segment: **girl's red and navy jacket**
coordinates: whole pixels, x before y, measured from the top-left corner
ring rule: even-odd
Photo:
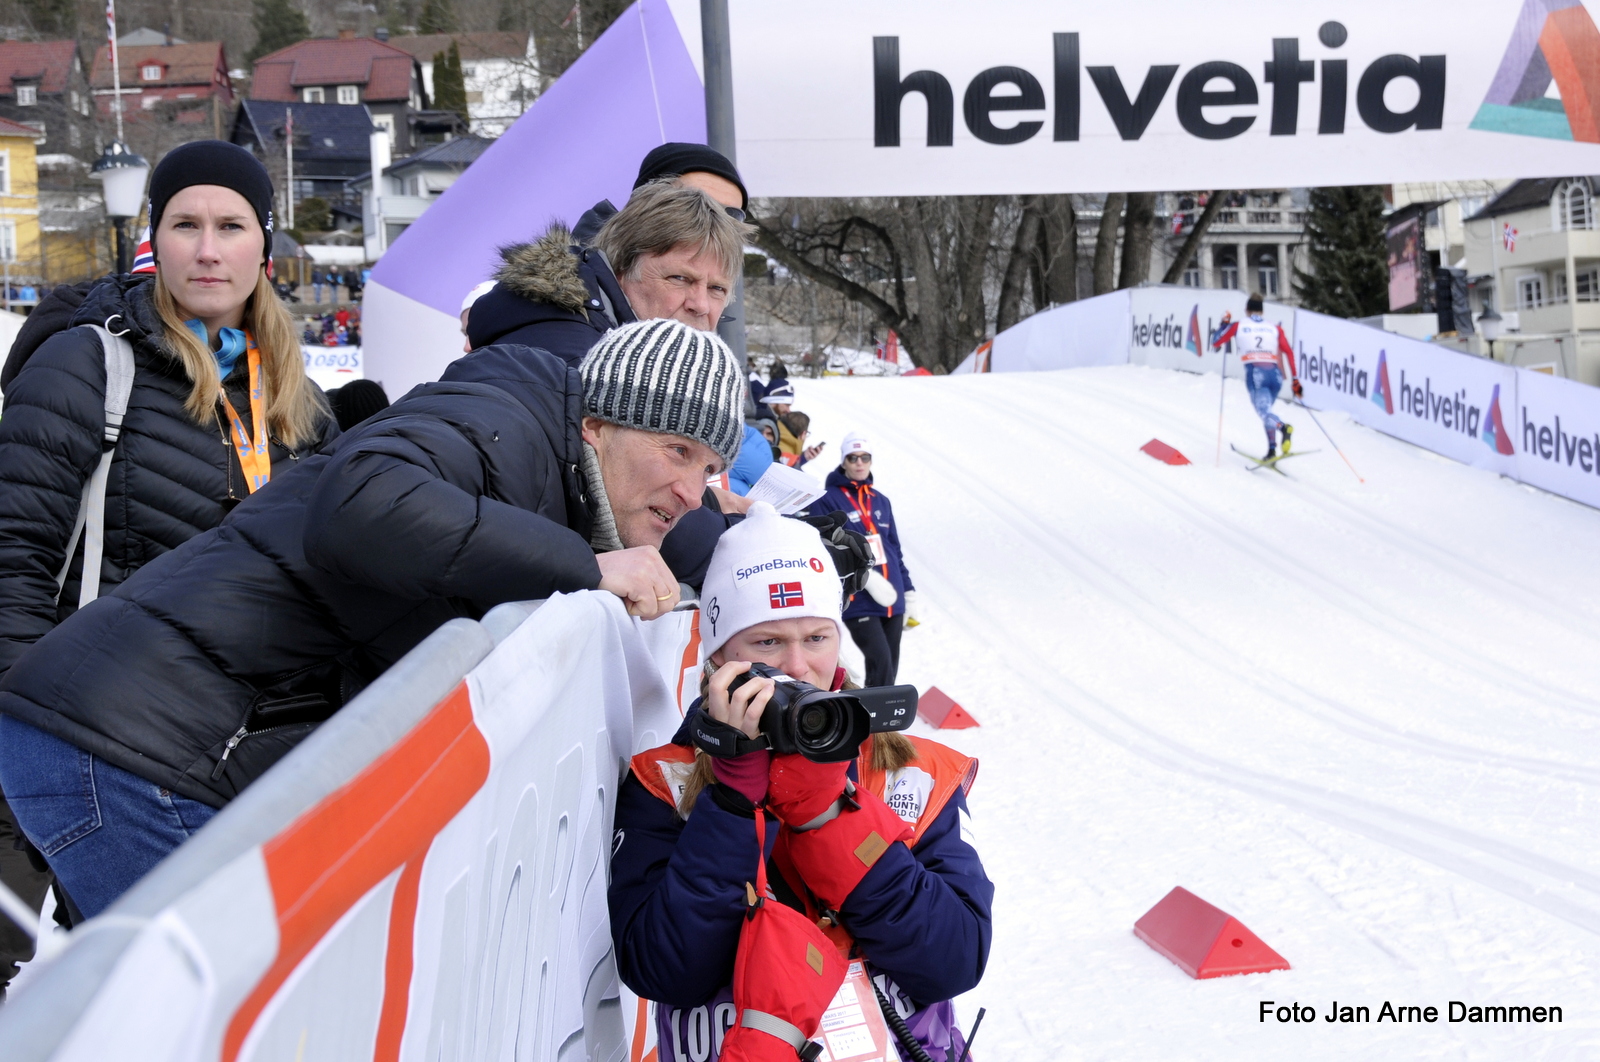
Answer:
[[[752,807],[744,796],[719,783],[706,788],[686,820],[629,771],[619,793],[607,901],[621,980],[640,996],[674,1008],[700,1007],[730,984],[745,910],[746,883],[754,878],[755,834]],[[976,851],[962,835],[961,819],[968,814],[963,791],[958,787],[932,822],[921,827],[913,848],[897,843],[882,855],[843,903],[840,918],[874,972],[889,975],[898,991],[922,1008],[974,988],[983,975],[990,944],[993,889]],[[798,910],[805,910],[774,862],[768,874],[779,899]],[[671,744],[691,749],[690,723],[701,705],[697,701]],[[768,859],[779,831],[768,830]]]
[[[880,534],[887,562],[877,569],[897,590],[895,604],[886,608],[864,592],[856,594],[842,614],[846,620],[866,616],[896,616],[904,614],[904,593],[915,589],[903,559],[898,530],[889,498],[873,486],[873,478],[870,474],[862,481],[851,480],[837,467],[826,479],[827,492],[809,507],[807,515],[817,515],[836,510],[846,512],[849,529],[868,535]]]

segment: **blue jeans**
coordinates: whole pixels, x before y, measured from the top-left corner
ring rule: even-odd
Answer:
[[[1274,366],[1252,364],[1246,366],[1246,385],[1254,408],[1263,421],[1270,443],[1276,443],[1276,433],[1284,424],[1274,412],[1272,408],[1282,386],[1281,372]]]
[[[177,794],[111,764],[67,742],[9,716],[0,716],[0,786],[23,832],[44,857],[86,918],[100,913],[218,812],[215,808]]]

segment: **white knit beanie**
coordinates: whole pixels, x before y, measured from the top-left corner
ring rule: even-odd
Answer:
[[[668,318],[630,323],[609,332],[586,354],[579,368],[584,388],[585,414],[620,426],[688,438],[706,444],[730,466],[737,456],[743,436],[743,409],[747,384],[730,349],[716,336]]]
[[[841,587],[838,574],[817,530],[803,521],[780,516],[770,504],[759,502],[752,505],[744,520],[721,534],[714,551],[701,589],[701,657],[702,665],[737,632],[768,620],[813,617],[829,619],[837,624],[841,640],[845,635],[841,617]]]

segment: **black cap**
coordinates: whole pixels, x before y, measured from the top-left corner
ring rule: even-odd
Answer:
[[[262,163],[245,148],[220,140],[203,140],[183,144],[168,152],[156,166],[151,178],[149,219],[153,251],[156,245],[154,237],[169,200],[182,189],[198,185],[215,185],[228,188],[242,195],[252,207],[264,232],[263,259],[269,257],[273,238],[273,185]]]
[[[1263,300],[1258,294],[1252,294],[1247,298],[1246,307],[1246,312],[1251,313],[1262,312],[1264,308]]]
[[[675,142],[660,145],[649,152],[642,161],[634,189],[659,178],[679,176],[693,172],[705,172],[727,179],[737,186],[741,193],[741,209],[748,209],[748,194],[736,168],[723,154],[705,145]]]

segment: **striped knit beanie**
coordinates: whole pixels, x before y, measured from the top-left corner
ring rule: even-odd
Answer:
[[[608,332],[587,354],[579,367],[584,387],[585,415],[625,427],[688,438],[706,444],[730,466],[738,454],[743,435],[743,409],[746,385],[732,352],[718,337],[668,318],[634,322]]]

